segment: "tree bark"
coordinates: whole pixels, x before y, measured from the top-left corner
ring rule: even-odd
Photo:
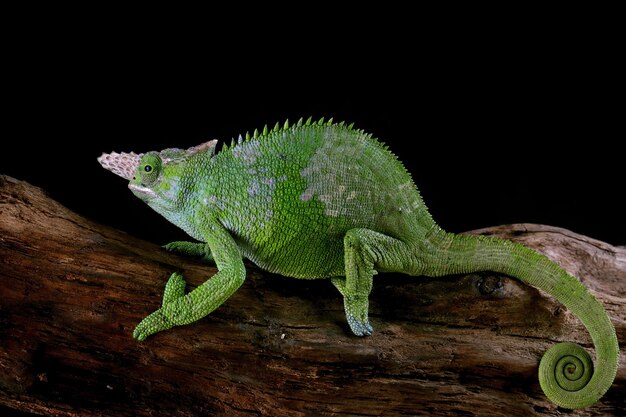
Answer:
[[[215,273],[214,267],[195,260],[170,254],[157,246],[83,218],[47,197],[40,189],[9,177],[0,175],[0,413],[20,415],[91,416],[192,416],[425,415],[552,416],[564,413],[545,398],[537,381],[537,365],[544,351],[558,341],[574,341],[591,349],[591,339],[578,320],[554,299],[517,281],[490,272],[434,279],[386,274],[377,275],[369,309],[375,333],[366,339],[352,336],[346,324],[341,296],[327,280],[305,281],[273,276],[248,264],[248,279],[241,289],[213,314],[197,323],[157,334],[141,344],[131,338],[135,324],[159,306],[163,287],[171,272],[181,271],[192,288]],[[560,228],[520,223],[469,232],[509,238],[542,252],[580,279],[601,300],[616,327],[623,357],[615,382],[599,403],[587,409],[566,413],[571,416],[625,415],[626,387],[626,250]]]

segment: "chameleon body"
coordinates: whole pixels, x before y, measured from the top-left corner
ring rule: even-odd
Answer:
[[[104,167],[129,180],[129,187],[135,195],[199,242],[174,242],[164,246],[169,250],[200,256],[217,263],[218,273],[186,295],[184,278],[175,272],[166,284],[161,308],[144,319],[134,331],[134,337],[141,340],[156,332],[191,323],[209,314],[229,298],[243,284],[246,274],[243,258],[249,259],[264,270],[300,279],[329,279],[342,295],[347,321],[353,333],[359,336],[370,335],[373,330],[368,319],[368,300],[375,272],[398,272],[432,277],[489,270],[515,277],[554,296],[578,317],[590,332],[595,348],[595,369],[588,353],[575,343],[559,343],[547,351],[539,365],[539,381],[546,395],[557,405],[570,409],[585,407],[597,401],[609,388],[616,374],[619,352],[615,330],[602,306],[579,281],[542,255],[521,245],[505,240],[480,236],[463,236],[444,232],[432,219],[409,173],[386,146],[370,135],[346,125],[308,119],[291,126],[287,124],[240,138],[215,154],[216,140],[186,150],[170,149],[138,155],[133,153],[103,154],[98,160]]]

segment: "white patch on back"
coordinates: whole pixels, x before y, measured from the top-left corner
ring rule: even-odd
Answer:
[[[344,215],[351,217],[368,217],[369,213],[365,213],[360,202],[369,199],[373,191],[365,186],[371,173],[363,159],[367,158],[365,150],[371,145],[365,137],[361,138],[355,136],[347,138],[335,137],[332,131],[327,130],[325,139],[322,145],[310,159],[308,165],[299,173],[307,181],[307,187],[300,195],[300,201],[310,201],[315,197],[325,205],[325,214],[330,217],[336,217]]]
[[[249,166],[254,164],[258,157],[262,156],[261,145],[260,141],[256,139],[252,139],[240,145],[233,147],[231,152],[234,157],[242,160],[244,164]]]

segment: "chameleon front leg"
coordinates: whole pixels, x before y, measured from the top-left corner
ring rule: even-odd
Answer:
[[[207,315],[216,309],[238,289],[244,281],[246,272],[240,250],[229,232],[215,219],[205,222],[207,230],[207,246],[206,251],[214,254],[214,258],[218,268],[218,273],[188,294],[184,295],[185,282],[181,274],[173,273],[165,287],[162,306],[139,323],[133,334],[136,339],[143,340],[152,334],[177,326],[189,324]]]
[[[360,336],[372,335],[373,330],[368,317],[369,296],[373,283],[373,277],[377,269],[388,272],[406,272],[407,266],[412,262],[412,254],[408,247],[401,241],[380,233],[367,229],[350,229],[344,237],[344,249],[345,277],[339,277],[331,278],[331,281],[343,296],[346,318],[351,329],[355,335]]]

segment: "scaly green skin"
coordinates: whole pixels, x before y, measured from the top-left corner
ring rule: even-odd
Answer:
[[[302,279],[330,279],[343,296],[347,322],[357,336],[370,335],[373,330],[368,319],[368,298],[375,272],[400,272],[412,275],[438,276],[488,270],[513,276],[552,295],[578,316],[591,334],[596,350],[596,370],[592,371],[592,360],[583,349],[572,343],[557,344],[548,351],[540,363],[539,380],[546,395],[558,405],[567,408],[581,408],[594,403],[608,390],[616,374],[619,352],[614,328],[602,306],[577,279],[543,256],[521,245],[500,239],[449,234],[438,227],[429,214],[410,176],[393,154],[369,135],[348,125],[309,121],[290,127],[276,127],[253,135],[214,154],[215,140],[187,150],[172,149],[140,155],[130,154],[105,154],[99,160],[104,167],[130,180],[129,186],[134,194],[201,243],[176,242],[166,245],[166,249],[214,260],[220,272],[185,296],[185,282],[181,275],[174,273],[165,287],[162,307],[144,319],[136,328],[134,337],[141,340],[157,332],[194,322],[212,312],[241,286],[246,276],[243,258],[247,258],[267,271]]]

